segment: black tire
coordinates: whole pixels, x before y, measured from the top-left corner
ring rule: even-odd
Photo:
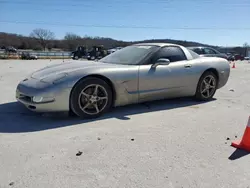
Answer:
[[[112,105],[113,96],[111,87],[104,81],[101,79],[94,77],[87,77],[87,78],[82,80],[76,84],[71,93],[70,102],[70,107],[72,111],[73,112],[78,116],[82,118],[87,119],[96,118],[109,111]],[[82,91],[87,87],[94,84],[97,85],[101,86],[106,90],[107,98],[107,102],[105,101],[106,106],[97,114],[89,114],[83,111],[80,106],[79,102],[79,98]]]
[[[196,91],[195,98],[200,101],[207,101],[211,100],[216,92],[218,83],[218,78],[214,73],[210,71],[206,71],[200,78],[199,82],[198,83]],[[207,79],[209,77],[213,77],[215,83],[213,84],[214,86],[214,88],[211,88],[211,94],[210,92],[209,97],[206,97],[202,94],[203,84],[204,79]]]
[[[77,117],[77,116],[72,110],[71,108],[68,112],[68,116],[71,117]]]

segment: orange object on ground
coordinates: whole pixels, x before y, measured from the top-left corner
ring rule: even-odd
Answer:
[[[239,142],[232,142],[231,146],[235,147],[236,148],[245,150],[249,152],[250,152],[250,117],[249,117],[247,125],[241,141]]]
[[[235,63],[234,61],[232,68],[236,68]]]

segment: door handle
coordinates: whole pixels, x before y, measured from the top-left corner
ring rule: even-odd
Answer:
[[[193,66],[191,64],[187,64],[183,66],[186,68],[189,68]]]

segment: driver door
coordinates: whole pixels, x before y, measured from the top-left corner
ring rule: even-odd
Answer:
[[[166,98],[186,96],[191,94],[193,89],[192,84],[195,78],[193,75],[193,66],[191,62],[187,58],[185,54],[182,49],[176,46],[168,46],[162,48],[152,56],[148,62],[143,65],[140,65],[139,72],[139,101],[141,102],[145,101],[162,99]],[[161,58],[169,59],[170,63],[166,65],[159,65],[155,67],[151,66]]]

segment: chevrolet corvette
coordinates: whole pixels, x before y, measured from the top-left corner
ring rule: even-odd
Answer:
[[[192,97],[195,99],[205,101],[212,99],[217,89],[221,88],[227,83],[230,73],[230,69],[229,62],[225,59],[217,57],[202,57],[185,47],[179,45],[166,43],[141,43],[125,47],[97,61],[74,61],[57,64],[43,68],[34,72],[21,81],[17,86],[16,91],[16,99],[23,104],[30,110],[38,112],[70,112],[82,118],[96,118],[107,112],[113,107],[122,106],[134,103],[181,97]]]

